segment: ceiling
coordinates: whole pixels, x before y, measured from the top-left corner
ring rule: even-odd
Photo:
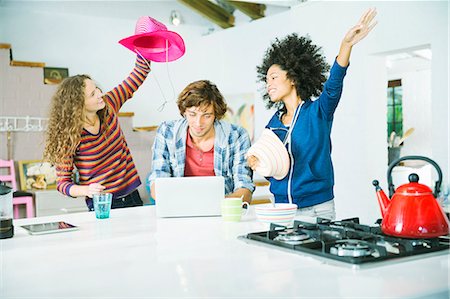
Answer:
[[[129,1],[119,0],[86,0],[82,1],[64,0],[0,0],[0,9],[24,9],[38,13],[68,13],[73,15],[92,16],[101,17],[105,16],[123,19],[135,18],[136,11],[147,12],[154,17],[166,24],[172,20],[171,16],[175,12],[180,18],[178,23],[174,22],[170,25],[187,25],[207,28],[206,35],[218,29],[221,30],[241,25],[262,18],[286,11],[307,1],[308,0],[248,0],[244,1],[224,0],[133,0]]]
[[[303,0],[285,0],[287,1],[281,0],[246,0],[245,2],[253,3],[257,3],[262,4],[280,6],[291,7],[297,5],[301,3],[306,2],[306,0],[302,1]]]
[[[307,1],[307,0],[274,1],[256,0],[237,1],[227,0],[178,0],[178,2],[183,4],[206,19],[224,29],[230,28],[236,26],[241,17],[243,15],[247,16],[248,21],[259,19],[271,14],[287,10],[294,6],[298,5]]]

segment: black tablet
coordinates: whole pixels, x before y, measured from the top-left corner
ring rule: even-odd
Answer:
[[[54,233],[70,231],[76,230],[79,228],[78,227],[60,220],[59,222],[53,222],[36,224],[26,225],[20,226],[29,232],[30,234],[35,235]]]

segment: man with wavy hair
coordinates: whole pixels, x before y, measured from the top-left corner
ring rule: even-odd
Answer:
[[[155,179],[159,177],[208,176],[223,176],[225,180],[225,195],[229,197],[243,197],[244,201],[250,202],[254,186],[252,179],[252,171],[248,166],[245,158],[245,154],[250,146],[250,139],[247,132],[242,127],[228,123],[222,120],[227,110],[227,106],[222,95],[214,84],[206,80],[191,82],[179,95],[177,103],[182,119],[164,122],[159,126],[153,147],[152,170],[147,182],[151,192],[151,196],[155,199]]]

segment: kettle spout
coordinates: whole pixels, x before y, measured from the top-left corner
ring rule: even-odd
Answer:
[[[381,188],[379,185],[379,182],[376,180],[375,179],[372,183],[375,187],[377,198],[380,208],[383,219],[385,215],[390,204],[390,200],[385,193]]]

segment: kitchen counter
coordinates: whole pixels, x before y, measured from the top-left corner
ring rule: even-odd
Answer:
[[[0,240],[0,298],[81,298],[112,297],[117,298],[198,297],[281,298],[295,297],[320,298],[450,298],[450,256],[448,251],[412,258],[383,262],[370,267],[356,267],[349,265],[329,263],[329,260],[305,254],[293,253],[267,246],[244,242],[236,238],[247,233],[267,230],[269,225],[255,221],[253,207],[240,223],[224,222],[218,217],[159,219],[155,216],[154,206],[111,210],[111,219],[98,220],[92,212],[14,220],[15,234],[13,238]],[[80,227],[78,231],[34,236],[28,234],[20,225],[62,220]]]

